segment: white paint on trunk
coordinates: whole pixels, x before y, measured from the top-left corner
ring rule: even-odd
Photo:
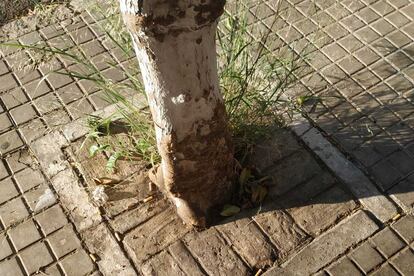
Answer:
[[[228,131],[223,99],[220,93],[217,67],[215,33],[217,26],[217,19],[223,10],[224,0],[120,0],[125,22],[131,33],[155,127],[158,147],[162,158],[161,168],[165,188],[175,204],[181,217],[190,224],[204,225],[206,212],[211,207],[222,203],[227,196],[231,185],[229,180],[233,171],[233,159],[231,141]]]

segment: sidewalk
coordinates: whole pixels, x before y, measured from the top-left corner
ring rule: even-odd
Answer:
[[[37,87],[39,81],[52,69],[72,69],[74,65],[64,60],[53,60],[34,70],[17,70],[29,57],[27,53],[1,47],[0,74],[0,275],[250,275],[258,273],[271,275],[414,275],[414,35],[414,3],[408,0],[388,1],[319,1],[284,0],[280,12],[281,20],[271,37],[275,45],[288,45],[290,50],[302,54],[303,45],[307,45],[307,74],[288,92],[290,97],[313,95],[315,100],[306,102],[304,106],[306,119],[296,116],[289,129],[276,129],[270,138],[260,144],[254,161],[258,168],[275,179],[266,202],[261,208],[243,212],[204,231],[196,232],[183,225],[168,202],[158,194],[148,201],[148,181],[138,164],[122,163],[116,175],[108,175],[104,166],[107,156],[100,154],[90,160],[78,150],[87,132],[82,125],[84,115],[94,112],[107,112],[111,107],[101,99],[102,93],[89,83],[61,75],[50,75]],[[90,59],[117,83],[126,80],[123,70],[136,63],[135,57],[125,57],[105,39],[97,23],[101,18],[93,17],[85,11],[79,14],[64,10],[56,24],[27,32],[12,40],[27,44],[42,41],[47,44],[62,47],[79,46]],[[105,189],[110,198],[106,204],[97,207],[89,195],[96,187],[94,178],[104,176],[116,177],[124,181],[119,185]],[[257,1],[257,5],[250,8],[252,23],[264,27],[275,13],[274,1]],[[118,69],[103,66],[102,60],[118,63]]]

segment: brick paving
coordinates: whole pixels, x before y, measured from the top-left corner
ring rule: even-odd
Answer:
[[[64,71],[76,68],[69,60],[57,58],[35,68],[19,69],[34,57],[30,51],[20,51],[0,46],[0,234],[0,275],[29,275],[36,274],[59,275],[247,275],[258,273],[274,275],[414,275],[414,118],[413,99],[414,3],[409,0],[365,0],[329,1],[283,0],[279,9],[280,19],[272,34],[272,46],[286,48],[302,56],[305,44],[307,69],[286,95],[292,97],[313,94],[319,98],[317,106],[305,102],[304,111],[313,128],[298,126],[292,127],[294,134],[284,129],[275,130],[271,137],[259,144],[252,161],[262,173],[273,177],[267,201],[260,209],[247,210],[204,231],[197,232],[182,225],[170,204],[157,193],[152,201],[145,200],[151,194],[145,174],[131,173],[144,170],[138,164],[122,163],[116,175],[108,175],[104,167],[107,157],[102,153],[89,160],[78,151],[86,133],[75,124],[87,114],[104,109],[109,104],[100,98],[103,92],[86,80],[79,81],[67,75],[47,74],[56,69]],[[136,62],[134,58],[124,56],[106,40],[97,23],[101,18],[82,12],[53,25],[30,31],[15,40],[19,43],[43,43],[61,48],[78,47],[107,76],[115,82],[125,82],[125,70]],[[111,200],[98,207],[87,194],[97,187],[92,178],[104,176],[119,177],[129,184],[104,188]],[[276,1],[253,1],[250,8],[251,24],[267,28],[276,11]],[[103,60],[117,64],[117,69],[112,68]],[[341,168],[342,173],[336,173],[335,168]]]

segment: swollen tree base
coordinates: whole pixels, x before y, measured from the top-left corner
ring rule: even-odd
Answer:
[[[177,207],[177,212],[186,223],[199,227],[204,227],[211,209],[228,202],[232,192],[233,164],[233,148],[227,122],[227,117],[222,96],[219,90],[219,83],[217,71],[216,46],[215,36],[218,18],[223,12],[225,0],[120,0],[124,20],[132,37],[156,131],[157,145],[162,161],[156,177],[157,183]]]

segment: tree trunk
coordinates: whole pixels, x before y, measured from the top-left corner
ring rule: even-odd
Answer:
[[[216,46],[215,36],[218,18],[222,14],[225,0],[120,0],[122,15],[133,40],[155,126],[158,150],[162,158],[160,170],[164,191],[172,200],[180,216],[186,223],[201,227],[204,227],[212,209],[228,201],[231,195],[233,171],[233,148],[227,122],[227,117],[222,96],[219,90],[219,83],[217,71]]]

